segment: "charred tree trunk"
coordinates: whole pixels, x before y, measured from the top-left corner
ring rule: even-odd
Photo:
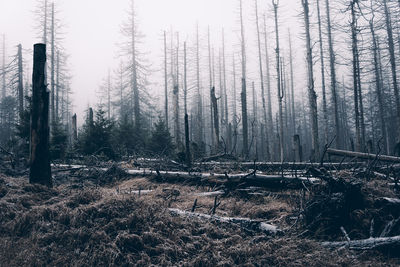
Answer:
[[[210,133],[211,141],[211,145],[214,149],[215,145],[214,136],[215,131],[214,130],[213,113],[212,94],[212,88],[214,87],[213,82],[212,60],[211,53],[210,33],[210,31],[209,26],[208,28],[208,34],[207,32],[208,38],[208,60],[209,74],[210,102],[210,128],[211,132]]]
[[[30,173],[29,177],[30,183],[38,183],[51,187],[52,183],[49,148],[49,116],[48,112],[49,108],[49,93],[46,88],[45,81],[46,51],[46,44],[34,44],[33,73],[33,79],[32,83],[33,85],[32,102],[30,134],[31,135],[30,150]]]
[[[55,124],[56,120],[55,107],[55,29],[54,6],[54,2],[52,2],[51,7],[51,71],[51,121],[51,125]]]
[[[72,125],[73,139],[73,143],[74,143],[78,140],[77,129],[77,116],[75,113],[72,117]]]
[[[187,61],[186,46],[186,42],[184,42],[184,109],[185,117],[184,115],[185,133],[185,146],[186,162],[188,167],[190,168],[191,166],[191,160],[190,143],[189,122],[187,111],[187,90],[188,92],[187,83]]]
[[[59,116],[59,100],[60,82],[60,55],[59,50],[57,50],[56,55],[56,81],[55,88],[56,92],[55,101],[55,115],[58,120]]]

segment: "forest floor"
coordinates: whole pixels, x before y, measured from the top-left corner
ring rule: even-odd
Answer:
[[[351,239],[363,239],[379,235],[390,221],[400,215],[399,206],[389,208],[378,203],[381,198],[397,198],[399,194],[387,185],[385,178],[371,179],[363,182],[358,191],[352,188],[350,194],[344,193],[342,199],[338,192],[327,196],[324,186],[318,185],[312,188],[294,189],[274,189],[250,187],[233,189],[217,188],[209,184],[161,181],[148,177],[132,176],[122,170],[130,164],[121,164],[102,171],[97,169],[61,170],[54,173],[54,188],[29,184],[27,175],[12,175],[0,174],[0,266],[40,266],[44,265],[59,266],[147,265],[168,266],[230,266],[234,265],[255,266],[400,266],[399,247],[384,247],[377,250],[356,251],[345,248],[329,249],[322,245],[322,241],[339,241],[346,240],[339,227],[344,227]],[[235,223],[226,222],[195,216],[181,216],[171,211],[178,209],[190,213],[196,201],[195,214],[211,214],[214,208],[217,217],[244,218],[277,226],[281,231],[274,234],[260,231]],[[391,228],[391,236],[400,235],[400,224]],[[349,177],[354,173],[342,171],[336,176]]]

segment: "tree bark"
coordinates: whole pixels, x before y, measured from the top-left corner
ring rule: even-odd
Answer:
[[[396,157],[384,155],[378,155],[374,154],[364,153],[349,151],[333,149],[329,148],[327,151],[328,154],[340,156],[344,156],[357,158],[361,159],[374,160],[390,162],[400,163],[400,157]]]
[[[309,13],[309,9],[308,0],[302,0],[304,11],[304,16],[306,32],[306,42],[308,73],[308,93],[310,113],[311,126],[312,136],[312,160],[319,161],[319,147],[318,126],[317,103],[316,99],[316,95],[314,86],[313,67],[312,48],[311,43],[310,28]]]
[[[20,43],[18,46],[18,99],[19,105],[18,104],[19,111],[19,113],[20,117],[23,113],[24,109],[24,97],[23,78],[23,70],[22,51],[22,46]]]
[[[342,134],[340,130],[340,125],[338,105],[337,94],[337,88],[335,62],[335,54],[333,45],[332,30],[329,0],[326,0],[325,3],[326,7],[327,25],[328,40],[329,50],[330,68],[331,92],[332,102],[334,109],[334,122],[335,126],[336,144],[336,148],[341,148],[343,140]]]
[[[281,87],[281,81],[280,60],[280,54],[279,39],[278,18],[278,2],[275,2],[275,0],[271,0],[274,8],[275,25],[276,41],[276,61],[277,81],[277,85],[279,109],[279,145],[280,161],[283,162],[284,160],[284,139],[283,134],[284,136],[283,121],[283,106],[282,108],[283,93]]]
[[[30,151],[30,172],[29,179],[30,183],[38,183],[51,187],[52,183],[49,148],[49,116],[48,112],[49,108],[49,91],[48,93],[45,83],[46,44],[35,44],[34,47],[33,70],[32,91],[32,102],[30,134],[31,134]]]
[[[260,79],[261,91],[261,96],[263,108],[263,118],[264,125],[265,127],[268,123],[267,116],[267,112],[265,96],[264,80],[263,69],[262,59],[261,46],[261,42],[259,26],[258,6],[257,1],[259,0],[255,0],[255,9],[256,19],[257,41],[258,50],[259,68]],[[268,160],[270,160],[269,139],[268,130],[266,130],[263,135],[262,138],[264,139],[262,145],[263,148],[266,147],[266,158]],[[266,146],[265,145],[264,143],[266,143]]]
[[[240,13],[241,35],[241,46],[242,68],[242,80],[241,78],[242,84],[241,98],[242,110],[242,126],[243,142],[242,147],[243,145],[243,154],[246,158],[249,156],[248,147],[248,125],[247,104],[246,81],[246,56],[244,34],[243,15],[242,0],[240,0]]]
[[[166,125],[166,128],[169,129],[168,112],[168,87],[167,68],[167,42],[166,33],[164,30],[164,93],[165,97],[164,108],[164,117]]]
[[[324,130],[324,144],[328,144],[328,134],[329,128],[328,121],[326,93],[325,71],[324,58],[323,41],[322,36],[322,26],[321,19],[320,2],[321,1],[317,0],[317,4],[318,24],[319,39],[320,57],[321,71],[322,93],[323,112]]]

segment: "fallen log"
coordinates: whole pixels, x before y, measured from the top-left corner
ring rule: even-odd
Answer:
[[[230,161],[228,162],[199,162],[192,164],[196,167],[207,170],[208,169],[212,169],[216,167],[222,168],[247,170],[255,168],[260,171],[269,171],[296,170],[305,170],[311,167],[317,167],[319,164],[307,162],[251,162],[238,162]],[[337,162],[325,162],[324,167],[329,170],[339,170],[355,168],[365,165],[365,162],[345,162],[341,163]]]
[[[129,170],[125,171],[132,176],[153,177],[160,181],[173,182],[179,182],[206,183],[216,185],[225,185],[229,184],[234,185],[242,184],[248,186],[272,187],[277,188],[300,188],[304,187],[304,184],[309,185],[319,182],[320,179],[303,177],[288,177],[277,175],[249,174],[232,174],[200,173],[177,172],[142,170]]]
[[[340,156],[351,157],[361,159],[370,160],[374,160],[376,159],[380,161],[392,162],[396,163],[400,163],[400,157],[397,157],[385,155],[381,155],[365,153],[349,151],[344,150],[340,150],[329,148],[327,151],[328,154]]]
[[[344,247],[348,249],[355,250],[368,250],[385,247],[395,247],[400,246],[400,236],[395,236],[393,237],[386,237],[372,238],[360,240],[343,241],[333,242],[322,242],[322,246],[333,249]]]
[[[223,217],[215,215],[211,215],[199,213],[185,211],[178,209],[174,209],[170,208],[169,211],[173,215],[191,218],[196,218],[202,220],[206,220],[219,223],[239,225],[243,229],[260,232],[264,233],[268,235],[280,235],[284,232],[278,228],[278,227],[259,220],[253,220],[248,218],[230,217]]]

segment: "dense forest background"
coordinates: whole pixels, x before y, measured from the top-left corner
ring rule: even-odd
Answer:
[[[169,25],[159,31],[160,40],[156,59],[150,58],[146,44],[146,33],[141,30],[140,1],[126,1],[126,18],[121,18],[118,51],[99,51],[117,56],[119,64],[115,66],[104,66],[107,71],[96,91],[97,100],[92,99],[86,108],[74,106],[74,102],[86,88],[73,88],[69,52],[65,45],[65,32],[69,30],[63,19],[63,10],[58,3],[48,0],[40,0],[33,12],[36,24],[31,27],[37,34],[39,41],[47,45],[47,82],[50,93],[50,116],[51,150],[53,160],[82,155],[100,155],[112,159],[128,156],[168,156],[184,162],[220,153],[244,158],[271,161],[314,161],[319,160],[326,144],[339,149],[395,155],[399,154],[400,121],[400,102],[398,84],[398,69],[400,54],[400,1],[356,1],[300,0],[292,7],[292,1],[235,1],[235,32],[207,27],[207,21],[198,21],[190,34],[179,32]],[[4,33],[1,47],[0,89],[0,144],[2,149],[23,155],[28,154],[31,84],[31,63],[32,53],[29,47],[8,43]],[[84,116],[75,112],[85,109]]]

